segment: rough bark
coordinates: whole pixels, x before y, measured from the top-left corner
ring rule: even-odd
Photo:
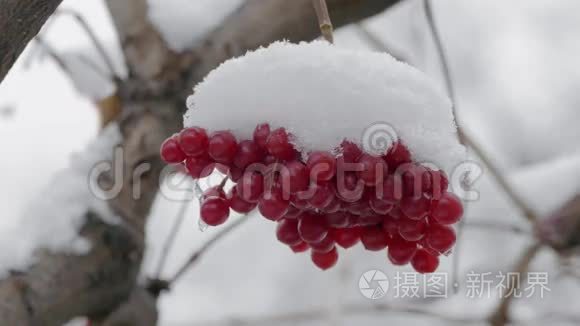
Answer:
[[[87,222],[81,234],[92,241],[93,249],[87,256],[42,253],[37,259],[37,263],[28,270],[0,281],[0,320],[9,325],[58,325],[75,316],[86,315],[103,325],[122,325],[144,324],[144,321],[126,321],[134,317],[149,316],[146,323],[155,323],[156,314],[154,305],[141,303],[151,301],[144,289],[134,286],[143,253],[144,226],[159,185],[160,170],[164,167],[158,156],[159,145],[166,137],[179,128],[186,94],[212,69],[229,58],[281,39],[297,41],[314,39],[320,34],[311,0],[249,0],[195,47],[184,53],[176,53],[170,50],[159,34],[147,19],[146,0],[107,0],[125,56],[129,74],[120,86],[119,97],[123,109],[119,121],[124,138],[123,145],[125,151],[123,188],[119,196],[110,201],[110,207],[125,221],[122,226],[106,225],[87,211]],[[328,5],[336,27],[357,21],[382,11],[399,1],[391,0],[329,0]],[[149,163],[149,172],[134,177],[132,171],[142,163]],[[135,199],[133,185],[138,183],[141,196]],[[141,314],[134,313],[143,309]]]
[[[31,39],[36,35],[49,17],[56,9],[63,0],[0,0],[0,83],[4,78]]]

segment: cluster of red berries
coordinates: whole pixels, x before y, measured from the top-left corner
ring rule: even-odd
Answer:
[[[226,194],[223,183],[205,191],[201,199],[200,218],[209,225],[218,226],[228,219],[231,210],[241,213],[249,213],[257,207],[262,216],[278,223],[276,234],[278,240],[287,245],[296,253],[311,250],[311,259],[320,269],[327,269],[335,265],[338,259],[337,245],[346,249],[360,242],[369,251],[386,250],[388,258],[395,266],[411,263],[416,272],[427,273],[435,271],[439,263],[439,256],[450,251],[457,238],[451,225],[459,221],[463,213],[461,201],[447,190],[448,180],[444,172],[428,168],[411,160],[410,150],[399,140],[383,156],[375,156],[364,152],[354,143],[346,140],[333,152],[311,151],[304,160],[292,143],[293,136],[283,128],[272,130],[267,123],[256,126],[252,140],[237,141],[230,131],[220,131],[209,134],[201,127],[187,128],[166,140],[161,149],[161,156],[166,162],[183,164],[189,175],[194,179],[206,177],[216,168],[236,184]]]

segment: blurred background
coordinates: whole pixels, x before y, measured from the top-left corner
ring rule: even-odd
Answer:
[[[324,273],[313,267],[307,256],[294,254],[275,240],[273,224],[255,218],[220,241],[158,301],[159,325],[344,325],[373,324],[446,325],[484,319],[500,304],[496,275],[509,272],[532,240],[530,225],[486,171],[471,187],[479,193],[479,200],[467,203],[466,224],[460,235],[459,246],[451,256],[442,259],[439,272],[449,273],[448,298],[396,298],[393,288],[380,300],[369,300],[360,293],[359,278],[368,270],[381,270],[393,281],[398,273],[411,272],[411,268],[393,268],[383,252],[372,254],[359,247],[341,256],[337,267]],[[580,110],[580,65],[576,64],[580,54],[580,2],[573,0],[439,0],[431,2],[448,60],[455,90],[459,124],[475,139],[539,216],[551,213],[580,192]],[[0,173],[3,213],[0,222],[0,233],[12,240],[28,209],[58,171],[62,169],[97,136],[100,128],[99,114],[92,99],[111,92],[112,84],[82,63],[88,58],[102,68],[104,63],[88,37],[70,15],[54,15],[41,32],[42,40],[71,65],[75,78],[70,78],[39,42],[31,42],[0,88]],[[441,64],[426,21],[422,1],[407,0],[379,15],[336,30],[336,46],[381,51],[386,50],[437,79],[444,88]],[[574,257],[565,259],[543,248],[529,266],[530,271],[548,273],[548,293],[514,299],[510,314],[517,325],[580,325],[580,316],[574,299],[580,292],[580,266]],[[244,0],[149,0],[151,20],[174,50],[188,48],[223,21]],[[182,205],[159,196],[156,200],[146,227],[147,248],[140,276],[144,280],[154,274],[165,240]],[[77,12],[88,22],[120,73],[124,73],[122,56],[107,8],[101,0],[65,0],[60,8]],[[168,275],[174,273],[192,253],[215,234],[216,230],[199,230],[196,200],[186,207],[185,218],[164,270]],[[494,285],[483,297],[469,298],[469,274],[489,272]],[[419,308],[432,313],[371,308],[392,303]],[[9,243],[1,256],[11,262],[21,249]],[[26,241],[26,234],[14,241]]]

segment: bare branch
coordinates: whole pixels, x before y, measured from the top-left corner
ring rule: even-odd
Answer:
[[[63,0],[0,0],[0,84],[6,75],[31,39],[37,34],[48,18],[56,9]]]
[[[157,266],[155,274],[155,278],[160,279],[167,259],[175,241],[179,230],[180,229],[185,217],[185,214],[190,203],[185,199],[181,204],[178,212],[176,216],[172,227],[164,243],[161,253],[159,262]]]
[[[312,0],[315,10],[319,24],[319,27],[322,35],[330,44],[334,43],[333,31],[333,27],[331,19],[329,14],[327,5],[326,0]]]

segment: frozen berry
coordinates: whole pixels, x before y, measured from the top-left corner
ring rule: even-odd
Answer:
[[[324,220],[320,215],[305,213],[300,219],[298,227],[299,234],[304,241],[310,243],[314,243],[322,241],[328,234],[328,230]]]
[[[400,207],[401,211],[408,217],[415,220],[419,220],[425,218],[429,212],[431,204],[429,199],[422,195],[419,197],[406,197],[401,200]]]
[[[394,143],[392,147],[389,150],[386,156],[385,155],[385,160],[387,164],[390,171],[394,171],[402,164],[411,162],[411,157],[410,153],[408,149],[402,142],[399,141]]]
[[[337,175],[336,181],[337,196],[341,198],[343,201],[350,202],[354,202],[359,201],[362,197],[365,191],[364,181],[360,180],[356,174],[352,172],[342,173],[340,170]]]
[[[312,184],[311,187],[312,188],[309,192],[312,196],[307,200],[310,206],[318,209],[322,209],[328,206],[333,200],[335,196],[334,190],[330,183],[325,183],[323,184]]]
[[[190,156],[198,156],[202,155],[207,152],[209,142],[209,138],[204,128],[194,127],[192,128],[187,128],[181,131],[179,135],[179,144],[184,153]]]
[[[284,216],[284,218],[291,219],[295,219],[300,215],[302,211],[291,204],[287,212]]]
[[[332,213],[328,213],[324,215],[327,225],[334,228],[343,228],[348,226],[349,224],[349,214],[346,212],[340,211],[339,211]]]
[[[273,156],[280,160],[286,161],[291,160],[295,157],[295,151],[293,146],[290,141],[290,137],[284,128],[279,128],[272,131],[269,136],[266,143],[266,148],[269,153]]]
[[[335,247],[335,242],[333,238],[329,235],[325,236],[321,241],[313,243],[309,243],[311,250],[314,251],[324,253],[328,252],[334,249]]]
[[[290,246],[299,245],[302,241],[298,232],[298,221],[295,219],[282,219],[277,223],[276,233],[277,239],[281,242]]]
[[[237,189],[237,185],[230,189],[227,195],[227,198],[230,208],[236,212],[244,214],[251,212],[258,205],[255,203],[250,203],[241,198],[238,193]]]
[[[170,163],[179,163],[183,162],[186,158],[185,154],[180,147],[176,138],[172,137],[164,141],[161,147],[160,153],[161,157],[165,162]]]
[[[200,157],[190,157],[186,159],[185,163],[185,167],[189,175],[194,179],[207,177],[211,174],[215,166],[211,160],[205,156]]]
[[[338,245],[346,249],[347,249],[357,244],[360,240],[361,228],[357,227],[351,227],[353,228],[330,229],[330,233],[333,238]]]
[[[432,255],[424,249],[418,249],[411,261],[412,266],[417,272],[422,273],[433,273],[437,268],[439,264],[439,260],[437,256]]]
[[[324,253],[313,251],[311,253],[311,258],[314,264],[319,268],[323,270],[327,270],[335,265],[338,259],[338,252],[336,248],[333,248],[332,250],[326,253]]]
[[[419,220],[413,220],[408,218],[404,218],[398,221],[398,231],[400,236],[404,239],[408,241],[418,241],[422,239],[425,235],[427,228],[427,223],[425,219]]]
[[[431,215],[438,223],[446,225],[453,224],[459,221],[463,213],[463,207],[461,202],[459,198],[453,194],[448,192],[449,193],[444,194],[442,198],[434,204],[434,207]]]
[[[397,265],[404,265],[410,262],[417,250],[417,246],[416,243],[407,241],[399,237],[394,237],[391,242],[388,249],[388,257],[392,264]]]
[[[384,199],[379,198],[375,195],[372,195],[369,201],[369,205],[372,210],[376,213],[379,214],[384,215],[391,211],[393,209],[394,205],[392,202],[383,200]]]
[[[258,204],[258,208],[262,216],[270,220],[276,221],[282,218],[286,214],[288,210],[290,205],[289,200],[285,199],[283,195],[281,190],[277,189],[271,189],[270,191],[266,191],[260,200]]]
[[[291,250],[295,253],[299,253],[307,251],[309,249],[309,245],[308,244],[304,242],[301,242],[295,245],[290,246]]]
[[[359,146],[352,142],[345,140],[341,143],[340,148],[341,156],[342,160],[346,163],[356,163],[363,153]]]
[[[315,151],[310,153],[306,164],[310,172],[310,175],[315,182],[321,182],[328,181],[333,178],[336,172],[336,159],[331,153],[322,151]]]
[[[236,167],[243,169],[250,165],[254,163],[261,162],[264,157],[264,152],[260,149],[256,143],[250,140],[245,140],[239,143],[237,152],[235,155],[233,162]]]
[[[269,124],[265,123],[257,125],[257,126],[254,131],[253,136],[253,141],[261,148],[265,149],[267,140],[270,134],[270,128]]]
[[[264,178],[261,173],[257,172],[246,171],[238,182],[236,189],[241,198],[250,203],[257,203],[260,199],[264,191]]]
[[[361,241],[365,249],[372,251],[379,251],[387,247],[389,241],[389,237],[384,231],[381,227],[375,226],[367,226],[362,229]]]
[[[309,184],[309,172],[305,164],[299,161],[295,160],[285,164],[285,171],[282,175],[283,179],[283,182],[287,182],[290,184],[285,188],[290,190],[290,193],[294,193],[306,190]],[[287,174],[287,180],[285,177],[285,173]]]
[[[209,147],[208,151],[211,158],[212,158],[217,162],[226,164],[230,164],[233,160],[235,156],[238,149],[238,145],[236,140],[234,136],[231,132],[227,131],[220,131],[212,134],[209,140]]]
[[[426,244],[431,248],[435,250],[440,253],[444,254],[448,252],[452,248],[456,241],[456,235],[453,229],[448,226],[437,224],[433,224],[428,227],[426,238]]]
[[[357,163],[361,166],[361,171],[358,172],[360,179],[364,181],[365,184],[369,186],[374,186],[381,182],[387,174],[387,166],[382,158],[373,156],[368,154],[363,154]]]
[[[200,211],[200,215],[202,220],[207,224],[211,226],[216,226],[222,224],[227,220],[229,216],[230,208],[227,203],[226,199],[218,197],[209,197],[202,203]]]

